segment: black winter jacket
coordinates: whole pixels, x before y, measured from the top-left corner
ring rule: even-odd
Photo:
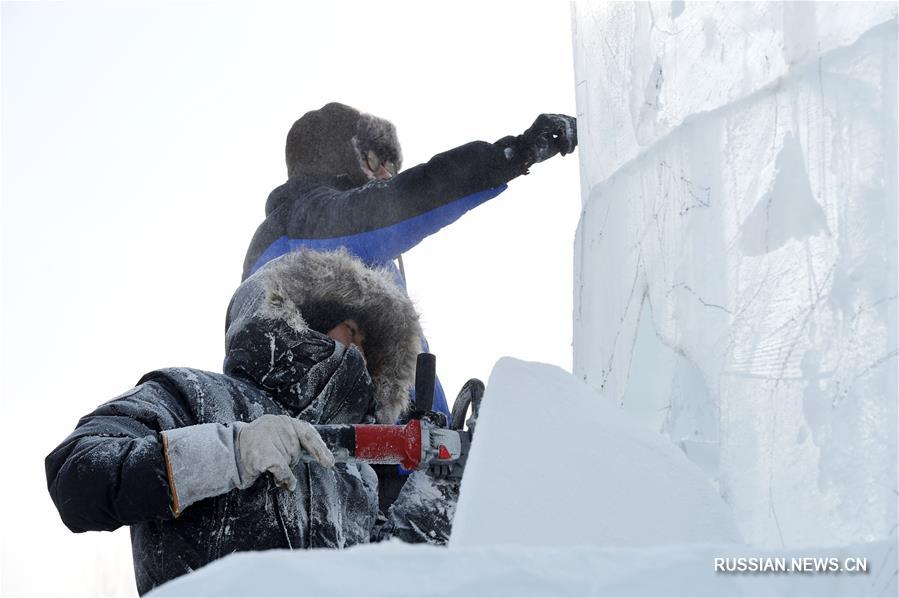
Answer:
[[[257,230],[246,253],[243,271],[244,279],[268,261],[284,253],[301,248],[328,250],[344,247],[366,263],[382,266],[416,245],[426,237],[456,220],[469,210],[501,193],[506,187],[505,183],[527,171],[527,161],[506,158],[506,153],[516,141],[511,136],[496,143],[476,141],[436,155],[426,163],[415,166],[386,181],[374,181],[356,187],[347,176],[292,178],[271,193],[266,203],[266,217]]]
[[[264,414],[287,414],[315,423],[393,422],[407,405],[421,330],[413,306],[386,272],[372,271],[345,253],[322,254],[298,253],[274,261],[240,286],[228,311],[225,375],[184,368],[158,370],[145,375],[134,389],[104,404],[80,420],[74,432],[46,458],[47,486],[64,523],[73,531],[108,530],[130,525],[138,591],[143,594],[160,584],[235,551],[280,548],[339,547],[368,542],[374,533],[378,510],[377,477],[368,465],[337,464],[333,470],[302,462],[293,468],[299,484],[293,492],[278,487],[267,473],[249,487],[199,501],[175,516],[160,432],[205,423],[249,422]],[[360,353],[308,328],[302,317],[303,309],[339,297],[343,307],[365,323],[367,366]]]

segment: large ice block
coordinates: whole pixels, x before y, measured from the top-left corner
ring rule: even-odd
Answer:
[[[897,489],[897,26],[895,3],[651,3],[578,3],[573,8],[583,207],[575,248],[574,372],[646,424],[670,437],[717,482],[747,540],[764,545],[824,545],[895,537]]]
[[[703,473],[662,436],[644,428],[598,396],[595,391],[559,367],[504,357],[495,365],[487,385],[453,523],[451,542],[452,548],[511,544],[523,546],[652,546],[699,543],[738,544],[742,542],[732,514]]]

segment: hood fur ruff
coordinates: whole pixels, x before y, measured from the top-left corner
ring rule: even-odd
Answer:
[[[270,262],[257,272],[266,293],[260,311],[264,317],[283,321],[300,334],[310,329],[302,316],[304,307],[330,302],[335,303],[359,322],[365,335],[364,350],[375,390],[376,416],[379,423],[394,423],[409,405],[409,391],[414,385],[416,358],[421,349],[419,316],[409,298],[396,284],[390,270],[370,268],[344,250],[325,252],[302,250],[286,254]]]
[[[285,148],[285,154],[288,178],[303,177],[343,177],[349,180],[352,187],[366,184],[369,180],[361,165],[361,156],[372,149],[382,161],[392,161],[399,170],[402,163],[402,153],[395,126],[389,121],[337,102],[332,102],[319,109],[308,112],[295,122],[288,133]]]

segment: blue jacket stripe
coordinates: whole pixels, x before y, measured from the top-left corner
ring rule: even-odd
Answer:
[[[458,219],[466,212],[498,195],[508,187],[504,184],[499,186],[467,196],[417,216],[390,226],[358,234],[327,239],[292,239],[284,235],[272,243],[262,254],[251,269],[251,274],[269,261],[288,252],[304,248],[319,251],[332,251],[342,247],[359,257],[365,263],[378,265],[388,262],[416,245],[426,237]]]

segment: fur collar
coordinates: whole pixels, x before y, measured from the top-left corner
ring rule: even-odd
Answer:
[[[391,271],[366,267],[362,262],[344,250],[326,253],[305,250],[286,254],[270,262],[243,283],[242,287],[255,290],[250,293],[238,291],[229,309],[228,336],[232,336],[234,325],[249,315],[260,316],[268,320],[286,325],[296,335],[302,336],[311,329],[303,318],[304,308],[325,303],[337,303],[345,312],[353,314],[365,332],[365,350],[374,388],[377,421],[383,423],[394,423],[409,405],[409,391],[414,383],[416,357],[420,350],[421,329],[418,315],[411,301],[396,284]],[[251,301],[240,300],[242,296],[253,297]]]

